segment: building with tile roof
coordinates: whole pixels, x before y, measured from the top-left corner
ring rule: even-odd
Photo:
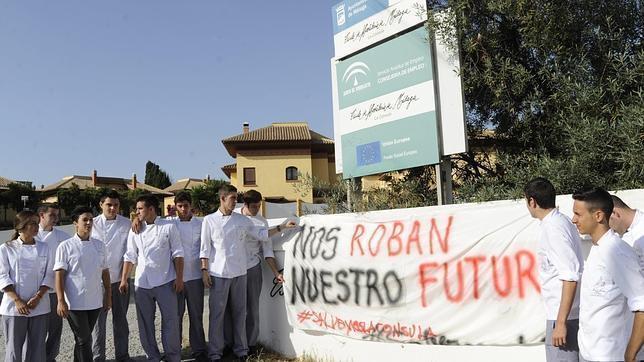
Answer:
[[[303,194],[296,191],[294,184],[300,181],[302,175],[309,175],[326,182],[336,180],[335,170],[334,143],[332,139],[311,130],[306,122],[277,122],[268,126],[251,131],[248,123],[243,124],[242,133],[222,140],[223,145],[236,162],[222,167],[222,171],[230,178],[231,183],[241,192],[251,189],[259,190],[267,201],[279,202],[295,201],[299,199],[306,202],[316,202],[315,190],[310,190]]]
[[[187,178],[181,179],[164,189],[164,191],[169,192],[175,194],[182,191],[191,189],[197,186],[201,186],[205,185],[206,180],[209,180],[209,175],[207,179]]]
[[[138,181],[135,174],[130,178],[106,177],[98,176],[95,169],[91,176],[75,175],[71,176],[67,176],[55,183],[44,187],[38,190],[42,194],[41,198],[44,203],[54,203],[58,202],[58,198],[57,194],[58,190],[69,188],[75,183],[80,189],[95,188],[104,188],[113,189],[118,191],[140,189],[162,197],[168,196],[172,196],[172,192],[167,192],[161,189],[139,182]]]
[[[205,179],[191,178],[187,178],[181,179],[164,189],[164,191],[169,192],[172,196],[166,196],[163,201],[163,215],[165,216],[170,215],[174,216],[174,199],[177,194],[182,191],[191,189],[198,186],[204,186],[206,182],[210,180],[209,174]]]

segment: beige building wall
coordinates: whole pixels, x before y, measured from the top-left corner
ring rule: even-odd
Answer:
[[[328,174],[329,180],[333,183],[335,183],[337,179],[338,174],[337,176],[335,169],[335,162],[331,161],[328,164]]]
[[[305,154],[299,155],[269,155],[263,156],[238,154],[236,160],[238,177],[233,177],[231,173],[231,183],[237,187],[238,191],[243,192],[250,189],[255,189],[260,192],[265,198],[278,197],[283,197],[290,201],[294,201],[299,198],[306,202],[314,202],[311,191],[305,197],[296,192],[293,184],[300,181],[286,181],[286,168],[292,166],[297,168],[299,173],[303,175],[313,175],[313,164],[310,155]],[[255,168],[256,185],[244,185],[243,181],[244,168]]]
[[[329,167],[328,158],[326,154],[321,156],[316,156],[312,159],[313,171],[312,175],[317,179],[325,182],[329,182]]]

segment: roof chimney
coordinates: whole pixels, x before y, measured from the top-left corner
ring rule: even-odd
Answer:
[[[133,173],[132,178],[132,183],[133,189],[136,189],[137,187],[137,180],[136,175],[137,174]]]
[[[92,181],[92,186],[95,187],[97,186],[97,171],[95,170],[93,170],[91,179]]]
[[[243,125],[243,134],[248,134],[249,132],[249,122],[244,122]]]

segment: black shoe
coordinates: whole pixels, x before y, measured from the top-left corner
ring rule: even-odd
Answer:
[[[259,346],[249,346],[249,354],[248,352],[249,357],[256,357],[260,356],[263,351],[263,348]]]
[[[242,356],[235,356],[235,357],[234,361],[239,362],[243,362],[247,361],[248,357],[248,355],[244,355]]]
[[[225,346],[223,351],[222,354],[222,359],[229,355],[233,354],[233,349],[229,346]]]
[[[207,354],[203,353],[197,353],[192,356],[195,362],[209,362],[209,360]]]

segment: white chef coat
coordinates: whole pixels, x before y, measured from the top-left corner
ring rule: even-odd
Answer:
[[[108,268],[106,258],[105,246],[102,241],[92,238],[86,241],[81,240],[77,233],[69,239],[62,242],[57,249],[54,270],[65,270],[64,289],[66,301],[70,310],[93,310],[103,307],[103,295],[102,272]]]
[[[43,242],[48,243],[50,250],[52,262],[52,266],[55,260],[56,250],[58,246],[61,242],[70,238],[71,236],[65,232],[55,227],[52,228],[52,231],[45,231],[40,224],[39,227],[39,231],[36,237],[39,241]],[[55,293],[55,290],[51,289],[48,293]]]
[[[637,209],[636,208],[634,218],[626,232],[622,236],[622,240],[632,246],[638,258],[640,268],[640,272],[644,273],[644,211]],[[637,360],[640,361],[644,360],[644,349],[641,349],[637,356]],[[632,326],[633,315],[631,315],[631,321],[630,325]]]
[[[134,285],[141,288],[150,289],[167,283],[176,279],[176,272],[174,267],[173,260],[178,257],[184,257],[184,251],[181,242],[181,237],[173,220],[156,219],[153,224],[141,223],[141,231],[137,234],[130,230],[128,237],[127,251],[124,256],[124,261],[137,265],[135,276]]]
[[[247,240],[247,269],[250,269],[260,263],[262,259],[269,257],[274,257],[272,242],[268,235],[269,225],[267,220],[259,214],[254,216],[245,215],[242,213],[243,207],[235,210],[235,211],[249,218],[254,225],[259,229],[265,228],[267,238],[264,240],[255,239]]]
[[[637,258],[632,249],[612,230],[608,230],[591,249],[585,264],[581,285],[580,322],[578,340],[581,353],[585,360],[602,361],[622,361],[631,332],[632,311],[644,311],[644,277],[639,269]]]
[[[184,253],[184,263],[183,280],[186,281],[201,279],[201,272],[200,255],[201,233],[202,221],[194,216],[188,221],[180,221],[179,217],[166,218],[174,221],[179,232]]]
[[[539,263],[539,277],[541,285],[541,293],[545,308],[547,320],[557,320],[562,294],[562,281],[571,281],[578,282],[581,278],[583,267],[583,258],[581,248],[581,239],[577,230],[568,217],[561,213],[556,209],[554,209],[541,220],[538,251]],[[567,319],[579,319],[579,284],[576,289],[576,294]]]
[[[37,241],[34,245],[25,245],[20,238],[0,245],[0,291],[12,284],[16,293],[23,301],[27,302],[37,293],[41,286],[54,287],[54,282],[52,269],[53,261],[48,244]],[[24,316],[17,311],[13,299],[5,296],[0,305],[0,314],[8,316]],[[32,317],[49,313],[50,309],[49,297],[42,298],[36,307],[30,310],[28,317]]]
[[[200,258],[209,258],[209,273],[214,276],[222,278],[233,278],[247,274],[247,269],[248,258],[247,251],[247,244],[252,240],[264,240],[268,238],[268,232],[266,228],[262,228],[256,227],[250,219],[238,213],[233,212],[229,215],[223,215],[220,210],[205,217],[202,225]]]
[[[102,214],[93,219],[92,237],[102,241],[105,245],[107,263],[110,273],[110,277],[111,283],[116,283],[120,281],[123,262],[123,257],[126,251],[128,234],[130,230],[131,226],[130,220],[118,214],[115,220],[109,220]]]

